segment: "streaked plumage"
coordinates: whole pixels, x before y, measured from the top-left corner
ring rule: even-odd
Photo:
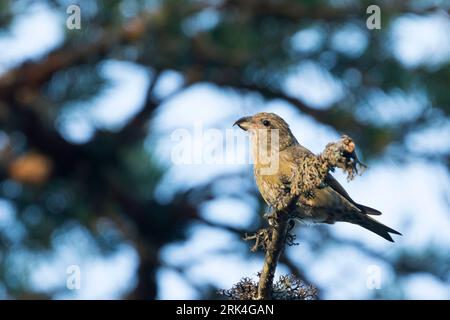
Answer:
[[[350,196],[331,174],[327,173],[324,180],[319,180],[321,167],[320,161],[311,151],[299,144],[289,128],[288,124],[278,115],[271,113],[259,113],[251,117],[240,118],[235,124],[245,130],[249,130],[255,163],[254,170],[257,186],[266,203],[270,206],[280,210],[286,206],[293,195],[301,195],[297,204],[296,217],[303,221],[318,223],[334,223],[338,221],[343,221],[359,225],[375,233],[389,241],[394,241],[389,233],[401,234],[367,215],[382,215],[379,211],[359,204],[352,200]],[[266,152],[265,148],[277,156],[268,162],[258,161],[262,153]],[[275,149],[270,142],[271,133],[276,131],[279,135],[279,147]],[[272,166],[278,168],[273,172],[267,175],[267,169]],[[320,185],[312,190],[303,189],[309,185]]]

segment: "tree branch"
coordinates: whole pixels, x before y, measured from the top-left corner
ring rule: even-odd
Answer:
[[[270,235],[270,239],[266,249],[265,258],[262,271],[260,277],[258,286],[257,297],[258,300],[264,300],[272,298],[273,281],[277,265],[282,252],[286,244],[286,240],[289,228],[288,226],[289,222],[289,213],[293,211],[300,196],[296,196],[291,199],[286,209],[275,212],[275,224],[269,229]]]
[[[0,99],[6,101],[12,97],[18,88],[38,88],[52,77],[57,72],[72,66],[84,63],[93,59],[100,60],[106,56],[111,51],[114,46],[121,44],[131,43],[139,39],[146,34],[146,31],[152,20],[152,14],[143,14],[132,19],[117,30],[104,30],[100,36],[84,44],[73,45],[69,42],[50,52],[42,59],[36,62],[25,62],[17,67],[10,70],[5,74],[0,77]]]

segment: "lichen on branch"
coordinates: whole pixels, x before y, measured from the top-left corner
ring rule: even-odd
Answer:
[[[346,135],[343,135],[340,141],[327,144],[324,151],[317,157],[322,163],[325,172],[324,177],[329,170],[334,171],[335,167],[342,169],[347,175],[347,179],[350,180],[354,179],[355,176],[364,172],[367,167],[366,165],[360,162],[356,154],[356,148],[355,144],[351,138]]]
[[[304,282],[299,280],[293,275],[283,275],[272,285],[272,298],[275,300],[315,300],[317,297],[317,290],[314,286],[305,284]],[[230,289],[224,290],[219,290],[219,294],[231,300],[253,300],[257,299],[258,289],[258,283],[250,278],[244,277]]]

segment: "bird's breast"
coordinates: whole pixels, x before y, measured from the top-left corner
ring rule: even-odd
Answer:
[[[256,183],[261,194],[266,203],[272,207],[280,209],[286,207],[291,197],[290,192],[290,172],[285,170],[280,167],[275,174],[261,174],[262,168],[255,166],[255,173]]]

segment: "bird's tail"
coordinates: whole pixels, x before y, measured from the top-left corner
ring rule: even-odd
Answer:
[[[390,233],[399,235],[403,235],[401,233],[393,229],[388,227],[385,225],[366,215],[362,214],[357,214],[357,218],[349,219],[348,222],[356,224],[377,234],[378,235],[391,242],[395,242],[394,241],[391,236]]]

